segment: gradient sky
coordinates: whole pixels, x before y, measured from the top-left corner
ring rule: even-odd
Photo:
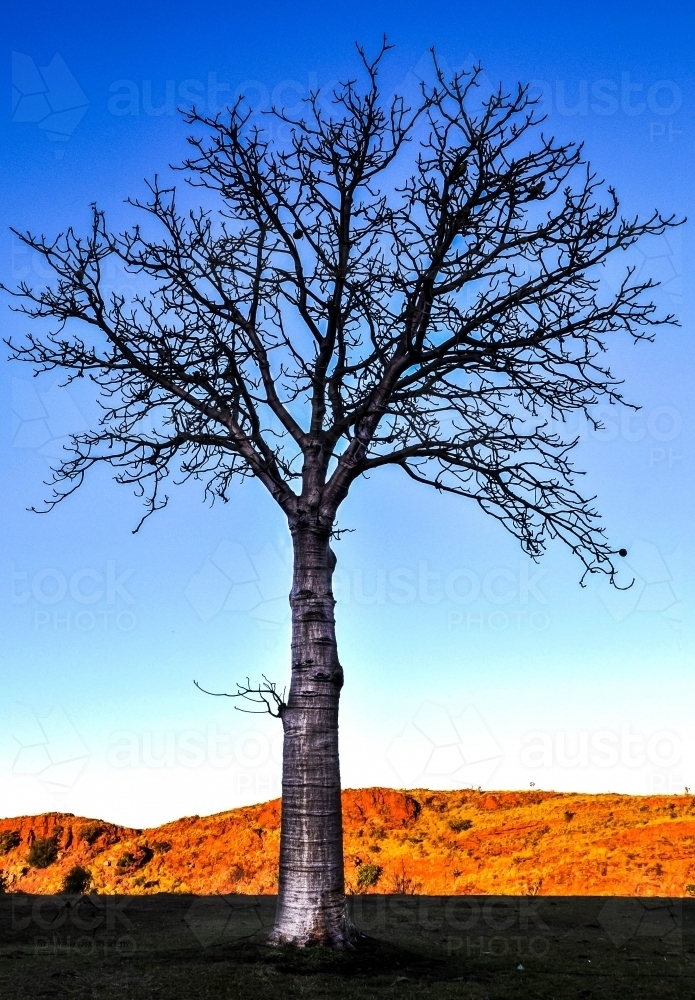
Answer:
[[[338,643],[347,678],[340,712],[344,785],[530,787],[674,794],[695,783],[693,647],[693,319],[691,226],[630,252],[630,263],[664,281],[656,300],[681,318],[682,328],[661,330],[654,345],[614,344],[610,361],[641,411],[634,415],[608,414],[604,433],[583,434],[576,465],[588,471],[582,487],[596,494],[612,542],[629,548],[626,573],[636,584],[623,595],[579,584],[580,566],[555,546],[538,566],[528,562],[512,537],[470,503],[437,495],[392,469],[358,484],[340,514],[340,526],[356,529],[338,544]],[[169,508],[132,535],[141,513],[138,501],[101,472],[50,516],[26,512],[47,493],[42,483],[66,433],[88,425],[96,407],[87,393],[61,389],[55,376],[32,381],[30,370],[2,361],[2,643],[0,713],[0,816],[60,809],[142,826],[267,798],[279,792],[279,722],[234,712],[232,702],[203,697],[191,681],[226,690],[246,674],[287,680],[289,629],[286,608],[288,534],[270,498],[255,484],[240,485],[228,506],[208,509],[194,486],[175,491]],[[243,91],[259,106],[292,101],[355,70],[354,41],[374,51],[384,31],[396,46],[383,73],[387,88],[413,88],[432,44],[451,68],[482,61],[489,83],[532,81],[555,135],[584,141],[591,162],[618,190],[625,212],[693,214],[694,23],[688,4],[582,3],[353,3],[339,10],[330,4],[143,5],[126,0],[115,7],[82,4],[14,6],[5,24],[0,59],[14,92],[0,123],[0,280],[11,284],[37,268],[9,234],[9,225],[50,233],[87,224],[89,203],[99,201],[115,224],[133,217],[122,200],[143,190],[143,179],[182,157],[186,131],[174,107],[193,93],[208,111]],[[2,304],[4,335],[28,328]],[[127,276],[113,274],[114,288],[127,284]],[[247,584],[233,591],[231,573]]]

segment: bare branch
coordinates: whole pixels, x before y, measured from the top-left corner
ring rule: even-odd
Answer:
[[[145,199],[131,201],[142,222],[116,235],[95,206],[86,237],[69,230],[54,240],[17,233],[53,272],[53,283],[37,290],[25,281],[12,291],[21,312],[37,321],[55,321],[50,332],[9,343],[13,358],[95,383],[102,409],[98,427],[73,437],[70,452],[54,471],[49,508],[76,490],[91,467],[104,462],[143,497],[147,517],[166,503],[165,481],[200,480],[208,499],[227,501],[232,481],[259,478],[293,524],[313,520],[332,532],[340,505],[359,476],[392,464],[416,481],[473,500],[511,532],[534,558],[543,553],[548,539],[562,539],[588,571],[614,576],[613,555],[592,498],[582,495],[570,457],[577,442],[563,432],[567,416],[581,414],[592,422],[596,402],[630,406],[605,359],[612,343],[620,335],[650,341],[658,324],[675,324],[673,315],[659,313],[651,298],[655,283],[627,271],[618,287],[608,291],[600,282],[604,264],[641,239],[663,234],[679,222],[672,216],[622,217],[617,194],[592,173],[581,145],[547,136],[535,103],[523,85],[479,99],[480,66],[447,78],[433,53],[434,79],[411,108],[400,96],[383,99],[379,74],[389,48],[385,40],[373,59],[358,47],[362,77],[343,81],[331,94],[311,93],[298,116],[273,107],[266,119],[282,125],[287,140],[273,143],[239,102],[225,114],[185,116],[194,129],[183,194],[153,179]],[[108,290],[104,272],[109,258],[123,266],[138,289],[129,301]],[[199,187],[207,192],[207,209],[182,204]]]
[[[266,706],[262,709],[245,709],[234,705],[235,709],[250,714],[269,714],[277,718],[281,718],[286,707],[285,696],[285,688],[280,696],[277,692],[277,684],[268,680],[267,676],[262,675],[263,683],[252,687],[249,677],[246,678],[246,684],[237,683],[237,693],[222,692],[218,693],[210,692],[204,688],[194,679],[194,685],[203,693],[216,697],[241,698],[255,704],[261,704]]]

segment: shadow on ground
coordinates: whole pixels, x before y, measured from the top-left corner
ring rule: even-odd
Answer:
[[[204,897],[163,895],[141,897],[0,895],[0,996],[20,1000],[97,997],[101,1000],[196,1000],[206,998],[241,1000],[298,997],[321,1000],[401,996],[420,1000],[536,998],[695,998],[695,900],[648,898],[585,897],[357,896],[350,899],[353,918],[363,936],[355,953],[267,948],[264,941],[274,916],[275,898],[236,895]]]

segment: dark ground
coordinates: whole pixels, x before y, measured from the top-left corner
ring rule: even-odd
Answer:
[[[37,1000],[48,997],[93,1000],[251,1000],[302,997],[330,1000],[391,997],[476,1000],[518,998],[664,998],[695,999],[695,900],[622,898],[358,896],[351,899],[353,918],[365,935],[356,953],[333,953],[318,949],[295,952],[265,947],[263,935],[272,922],[276,898],[247,896],[211,897],[170,896],[70,898],[0,895],[0,1000]]]

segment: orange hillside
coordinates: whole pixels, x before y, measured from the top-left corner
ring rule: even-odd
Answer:
[[[381,787],[343,792],[346,884],[349,892],[448,894],[632,895],[684,896],[695,892],[695,797],[560,794],[551,792],[397,791]],[[134,894],[164,892],[273,894],[277,887],[280,804],[279,800],[205,817],[187,817],[151,830],[137,830],[60,813],[0,820],[0,867],[10,891],[33,893],[59,892],[66,873],[77,864],[89,870],[97,892]],[[47,868],[33,867],[27,859],[36,840],[52,841]]]

